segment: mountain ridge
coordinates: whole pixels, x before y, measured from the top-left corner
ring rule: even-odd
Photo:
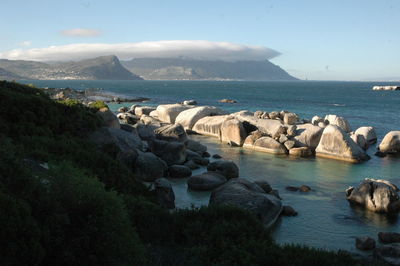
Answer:
[[[22,60],[16,60],[0,59],[0,78],[9,80],[24,79],[53,80],[141,80],[223,80],[270,81],[290,81],[298,79],[288,74],[285,70],[267,60],[249,60],[233,61],[211,60],[203,60],[187,58],[137,58],[127,61],[120,61],[116,55],[109,55],[77,61],[59,62],[42,62]]]
[[[299,80],[290,75],[280,67],[267,60],[247,60],[233,61],[211,60],[204,60],[185,58],[136,58],[128,61],[121,61],[122,65],[132,72],[137,74],[145,79],[156,80],[163,80],[167,79],[178,80],[184,79],[189,80],[253,80],[257,81],[266,80]]]
[[[21,60],[14,60],[0,59],[0,67],[11,74],[30,79],[49,80],[64,80],[68,79],[85,80],[141,80],[142,78],[132,73],[124,67],[121,64],[118,58],[114,55],[108,55],[110,56],[105,56],[89,59],[51,64],[41,62]]]

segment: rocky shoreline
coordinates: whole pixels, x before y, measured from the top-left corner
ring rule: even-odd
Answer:
[[[365,151],[369,146],[378,140],[373,127],[362,127],[352,132],[348,121],[336,115],[328,115],[323,118],[315,116],[310,120],[301,119],[295,114],[287,111],[275,112],[258,111],[254,113],[247,111],[242,111],[230,114],[219,108],[211,106],[196,106],[194,101],[187,101],[188,104],[174,104],[160,105],[156,107],[133,105],[129,107],[121,107],[116,115],[107,108],[101,108],[97,113],[106,126],[90,134],[89,139],[101,148],[115,146],[120,150],[117,159],[129,166],[138,178],[152,184],[161,206],[170,209],[175,209],[175,194],[168,178],[186,178],[189,191],[211,191],[209,205],[233,205],[252,212],[268,227],[272,226],[280,216],[296,216],[297,212],[291,206],[285,206],[277,191],[267,182],[263,180],[251,182],[241,177],[239,168],[233,161],[225,160],[217,154],[211,156],[204,145],[188,138],[188,134],[200,134],[215,137],[222,142],[231,145],[285,156],[308,157],[315,156],[356,163],[370,159]],[[367,179],[357,188],[349,188],[346,192],[347,200],[351,203],[379,213],[397,213],[400,208],[400,201],[397,187],[386,180]],[[386,135],[379,146],[379,155],[398,153],[400,149],[400,131],[392,131]],[[387,254],[379,250],[391,248],[384,245],[374,249],[376,254],[386,259]],[[288,186],[288,190],[307,192],[313,189],[304,185],[299,188]],[[204,173],[192,175],[192,170],[204,168]],[[372,242],[368,239],[357,239],[356,246],[361,246],[362,240]],[[400,251],[400,247],[394,249]]]

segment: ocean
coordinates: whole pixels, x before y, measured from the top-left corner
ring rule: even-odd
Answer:
[[[220,143],[217,139],[203,136],[190,136],[206,145],[211,154],[217,153],[236,162],[240,169],[240,176],[252,180],[267,180],[273,188],[278,189],[284,204],[292,206],[299,214],[295,217],[282,217],[271,230],[276,241],[283,244],[292,243],[333,250],[343,249],[355,252],[355,236],[369,236],[377,239],[377,233],[383,231],[400,232],[400,221],[397,215],[390,216],[378,214],[350,206],[345,197],[345,191],[347,187],[356,185],[365,178],[384,178],[400,186],[400,158],[392,157],[381,158],[374,156],[376,146],[369,147],[368,153],[372,159],[360,164],[356,164],[320,158],[304,159],[295,159],[284,156],[279,156],[238,148],[233,148]],[[201,105],[211,105],[220,107],[231,112],[246,110],[254,111],[258,110],[273,111],[287,110],[298,114],[301,118],[310,119],[315,115],[337,114],[346,118],[354,130],[361,126],[373,126],[376,130],[379,143],[386,133],[392,130],[400,130],[400,117],[398,113],[400,98],[400,91],[372,91],[373,85],[400,85],[386,82],[336,82],[314,81],[283,82],[189,81],[48,81],[28,80],[23,83],[32,83],[39,87],[53,87],[58,88],[69,87],[77,89],[98,88],[126,97],[147,97],[152,99],[144,105],[155,105],[180,102],[184,100],[194,99]],[[208,204],[210,192],[193,192],[187,190],[186,180],[171,179],[175,193],[177,207],[184,208],[196,207]],[[285,186],[299,186],[304,184],[310,186],[312,191],[307,193],[285,191]],[[217,103],[224,98],[236,100],[236,104]],[[114,110],[121,106],[130,105],[125,103],[120,105],[114,104],[109,105]],[[200,168],[194,174],[204,172]]]

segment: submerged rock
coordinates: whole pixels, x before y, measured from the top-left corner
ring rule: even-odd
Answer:
[[[373,239],[369,237],[357,237],[356,240],[356,244],[355,242],[356,248],[357,248],[361,250],[370,250],[374,249],[376,244],[374,239]]]
[[[328,125],[324,130],[319,144],[316,149],[316,156],[340,160],[352,162],[354,163],[364,161],[369,159],[369,156],[351,139],[349,135],[344,132],[340,127],[332,125]]]
[[[379,241],[386,244],[391,243],[400,243],[400,234],[395,232],[379,232],[378,235]]]
[[[346,191],[347,200],[351,203],[360,205],[364,207],[369,210],[380,213],[390,213],[397,212],[400,208],[400,204],[399,195],[397,194],[398,188],[393,184],[388,181],[384,180],[378,180],[366,178],[365,180],[361,182],[359,186],[355,188],[350,186]]]
[[[293,207],[285,205],[282,210],[281,215],[286,216],[297,216],[298,214],[294,209]]]
[[[379,146],[379,151],[385,153],[393,154],[398,153],[400,152],[400,131],[392,131],[388,133],[387,133],[381,142]]]
[[[212,192],[210,198],[210,205],[230,205],[245,209],[253,213],[268,227],[274,224],[282,211],[282,203],[278,198],[265,192],[260,186],[245,179],[237,178],[229,180],[229,181]]]

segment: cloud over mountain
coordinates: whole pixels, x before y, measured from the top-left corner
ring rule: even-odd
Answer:
[[[57,61],[65,61],[85,59],[101,56],[114,54],[123,60],[135,58],[169,58],[186,57],[196,59],[233,61],[244,60],[260,60],[271,59],[279,55],[279,52],[263,46],[255,46],[231,43],[229,42],[215,42],[200,40],[172,40],[170,41],[162,41],[112,44],[96,43],[85,43],[56,46],[52,46],[44,48],[26,49],[18,49],[0,52],[0,58],[15,60]]]

